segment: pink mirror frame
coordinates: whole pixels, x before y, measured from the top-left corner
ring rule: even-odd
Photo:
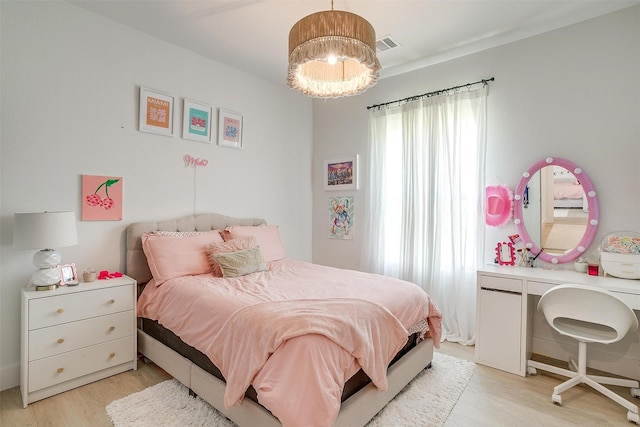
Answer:
[[[555,264],[566,263],[573,261],[582,255],[591,244],[596,234],[599,222],[599,208],[597,196],[595,188],[587,175],[582,169],[572,162],[566,159],[548,157],[537,162],[524,172],[519,182],[514,195],[514,222],[517,230],[526,247],[530,248],[532,256],[545,262]],[[588,216],[585,233],[577,246],[561,255],[551,254],[546,253],[534,243],[527,231],[523,219],[523,202],[525,190],[532,175],[544,167],[554,165],[563,167],[572,173],[580,182],[587,197],[588,209]]]

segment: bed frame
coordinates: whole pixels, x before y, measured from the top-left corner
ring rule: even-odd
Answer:
[[[224,397],[225,383],[138,328],[138,351],[146,358],[152,361],[241,427],[258,425],[262,427],[281,426],[280,421],[261,405],[249,399],[244,399],[242,404],[226,409],[224,405]],[[390,401],[421,371],[430,366],[433,356],[433,342],[430,338],[418,344],[389,368],[387,373],[389,386],[385,392],[381,392],[371,383],[360,390],[343,402],[334,426],[339,427],[363,426],[372,418]],[[264,220],[256,218],[235,218],[213,213],[187,216],[174,220],[159,222],[143,222],[130,224],[126,231],[126,274],[143,284],[149,281],[152,277],[142,248],[141,237],[143,233],[154,231],[206,231],[223,228],[233,225],[255,225],[266,224]]]

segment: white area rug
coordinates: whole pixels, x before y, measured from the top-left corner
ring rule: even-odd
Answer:
[[[366,425],[370,427],[415,427],[419,426],[432,427],[442,426],[468,383],[475,369],[474,363],[436,352],[431,369],[422,372],[393,400]],[[217,427],[234,427],[235,423],[229,420],[200,398],[189,397],[187,388],[175,380],[168,380],[146,389],[110,403],[105,409],[116,427],[200,426]]]

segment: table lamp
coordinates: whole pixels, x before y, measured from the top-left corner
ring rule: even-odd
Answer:
[[[50,248],[77,245],[77,234],[75,212],[39,212],[37,213],[14,213],[14,246],[18,249],[42,249],[34,254],[33,263],[38,269],[32,274],[31,283],[39,290],[58,288],[61,278],[58,266],[61,260],[61,254],[56,250]]]

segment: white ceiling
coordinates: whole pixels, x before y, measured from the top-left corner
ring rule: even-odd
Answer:
[[[387,77],[552,30],[638,4],[639,0],[360,0],[335,0],[334,8],[358,14],[369,21],[375,28],[377,39],[390,34],[402,47],[377,54],[382,66],[381,78]],[[158,38],[276,83],[284,84],[286,79],[289,29],[300,19],[309,14],[331,8],[331,0],[138,0],[72,0],[73,4]]]

